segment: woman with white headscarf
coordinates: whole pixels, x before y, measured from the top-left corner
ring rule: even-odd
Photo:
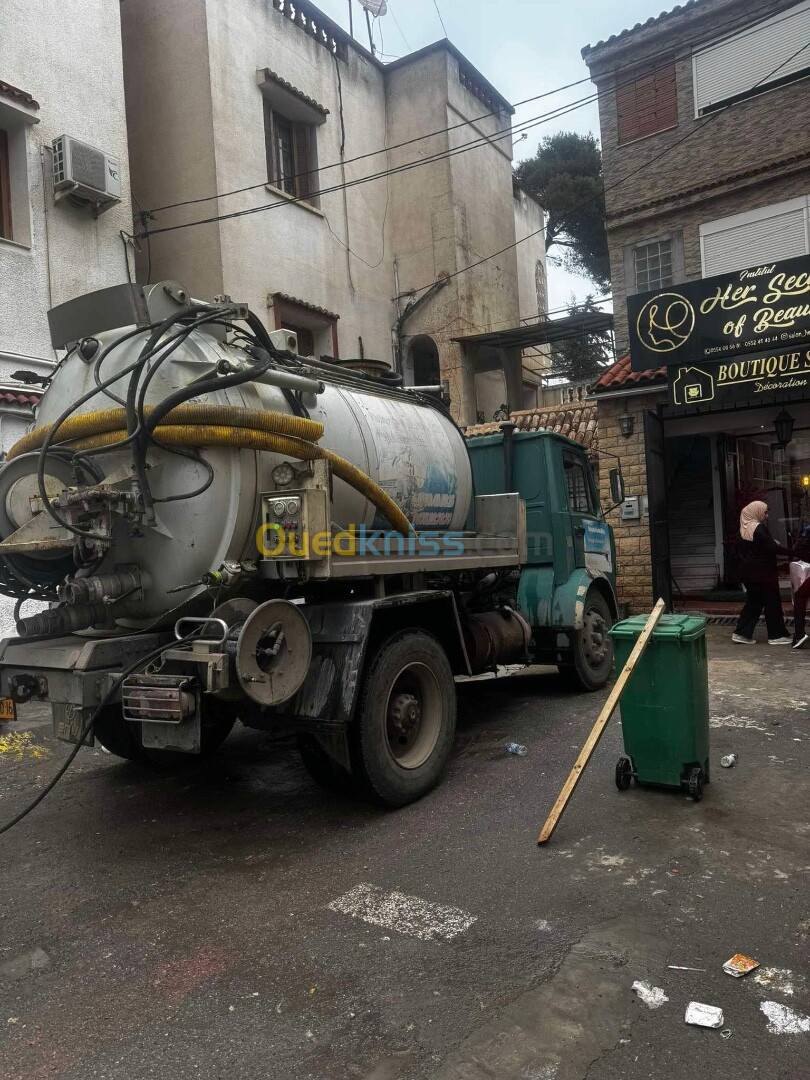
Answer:
[[[753,501],[742,510],[740,518],[740,535],[737,542],[740,576],[746,590],[746,600],[731,640],[739,644],[756,644],[755,637],[756,626],[764,607],[769,645],[792,645],[792,638],[788,636],[784,620],[778,576],[778,555],[788,556],[790,552],[773,538],[767,526],[769,507],[764,501]]]

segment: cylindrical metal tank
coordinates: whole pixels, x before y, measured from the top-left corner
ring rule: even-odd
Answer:
[[[119,518],[114,526],[114,543],[97,573],[109,573],[134,563],[149,574],[142,598],[124,598],[115,604],[116,618],[141,626],[173,608],[181,597],[171,591],[228,562],[257,558],[255,535],[259,494],[273,491],[272,471],[285,457],[251,450],[202,448],[202,453],[215,469],[214,481],[204,493],[188,500],[160,502],[161,498],[195,490],[206,480],[206,471],[188,458],[153,448],[149,452],[149,484],[156,501],[157,526],[133,537]],[[325,383],[323,394],[302,397],[310,418],[324,424],[325,432],[319,444],[343,456],[384,488],[419,532],[463,530],[472,500],[472,475],[463,435],[441,411],[370,382],[368,389],[330,382],[328,373],[319,369],[316,376]],[[174,391],[212,374],[222,360],[241,365],[244,353],[199,330],[162,365],[149,385],[148,404],[157,404]],[[71,403],[94,387],[93,366],[74,352],[60,367],[44,395],[35,420],[37,427],[55,422]],[[391,528],[372,504],[359,492],[335,477],[330,519],[337,528]],[[290,413],[290,404],[280,388],[253,382],[190,401]],[[121,342],[103,362],[102,379],[133,365],[142,347],[141,337]],[[129,452],[119,451],[95,458],[107,478],[127,467]],[[100,393],[78,409],[76,414],[117,407],[117,402]],[[124,336],[125,330],[97,335],[102,349]],[[110,388],[124,397],[128,376]],[[26,499],[6,497],[6,507],[27,505]]]

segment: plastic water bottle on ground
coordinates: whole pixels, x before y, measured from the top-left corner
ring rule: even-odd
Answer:
[[[526,746],[515,742],[509,742],[505,744],[505,749],[507,753],[518,756],[523,757],[527,756],[528,750]]]

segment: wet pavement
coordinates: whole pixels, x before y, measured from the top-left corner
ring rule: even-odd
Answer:
[[[770,1080],[810,1078],[810,651],[733,647],[726,628],[711,630],[712,782],[698,805],[681,794],[638,788],[619,794],[612,777],[621,746],[621,725],[612,721],[549,847],[538,849],[534,839],[606,695],[568,695],[551,671],[461,687],[457,746],[446,781],[424,800],[399,812],[386,812],[320,791],[306,775],[289,740],[239,729],[212,760],[171,773],[123,763],[96,748],[83,750],[58,788],[20,825],[0,839],[0,1075],[8,1080],[184,1078],[378,1080],[622,1080],[767,1075]],[[69,749],[53,741],[42,709],[31,706],[0,732],[0,821],[9,818],[46,783]],[[685,1026],[684,1010],[692,999],[724,1009],[722,1032]],[[724,975],[721,965],[738,951],[758,959],[763,968],[741,980]],[[660,989],[668,1000],[652,1009],[630,988],[637,979]],[[529,747],[523,759],[503,751],[509,739]],[[732,751],[740,757],[734,769],[720,769],[719,758]]]

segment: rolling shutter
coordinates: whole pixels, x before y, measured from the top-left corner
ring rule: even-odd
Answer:
[[[763,263],[796,257],[810,253],[808,245],[808,199],[803,197],[759,210],[737,215],[700,226],[703,277],[709,277],[747,268]]]
[[[793,8],[781,12],[751,28],[699,51],[693,55],[693,71],[696,113],[700,115],[734,99],[744,97],[756,87],[766,87],[810,68],[810,0],[804,0]],[[809,46],[794,56],[805,45]]]

